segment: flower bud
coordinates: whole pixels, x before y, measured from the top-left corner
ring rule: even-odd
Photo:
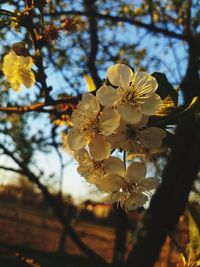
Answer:
[[[59,38],[59,28],[54,25],[53,24],[52,22],[51,24],[45,27],[44,33],[45,37],[44,35],[45,38],[48,42],[55,41]]]
[[[28,56],[28,52],[26,48],[24,43],[22,42],[17,42],[12,45],[12,49],[16,54],[18,56],[24,56],[24,57]]]
[[[32,0],[24,0],[25,3],[27,8],[31,9],[32,7]]]

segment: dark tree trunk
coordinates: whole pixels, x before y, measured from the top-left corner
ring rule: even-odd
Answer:
[[[145,216],[143,224],[139,232],[137,242],[130,254],[127,262],[127,266],[146,267],[152,267],[159,255],[160,250],[167,236],[167,232],[173,230],[178,221],[180,216],[183,212],[187,203],[188,197],[197,173],[200,163],[200,123],[196,121],[194,116],[191,115],[187,122],[179,126],[177,130],[175,144],[173,148],[166,168],[163,175],[163,179],[162,183],[158,189],[151,202],[151,205]]]
[[[114,205],[116,227],[115,238],[115,243],[113,259],[113,264],[115,267],[119,267],[122,266],[123,263],[126,250],[126,245],[128,226],[128,218],[126,212],[122,209],[121,208]]]

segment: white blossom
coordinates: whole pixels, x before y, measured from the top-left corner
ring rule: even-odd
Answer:
[[[87,145],[89,145],[90,152],[91,156],[97,160],[101,160],[106,158],[109,156],[111,147],[110,143],[106,140],[105,136],[108,136],[114,132],[118,128],[120,121],[120,116],[118,112],[112,108],[106,108],[101,111],[99,102],[96,97],[89,93],[85,93],[82,99],[77,108],[72,115],[72,122],[73,126],[72,130],[68,134],[68,142],[70,149],[76,151],[83,148]]]
[[[124,173],[124,167],[123,163],[119,158],[113,157],[112,156],[106,159],[99,161],[96,160],[92,158],[91,157],[86,149],[82,149],[77,152],[76,151],[74,155],[79,165],[77,169],[78,173],[86,179],[89,183],[94,184],[98,186],[103,176],[110,173],[114,174],[123,175]]]
[[[148,119],[147,117],[143,117],[143,119],[137,124],[130,124],[126,123],[123,121],[121,121],[120,125],[116,132],[111,135],[107,138],[110,143],[112,144],[112,148],[118,148],[122,150],[139,154],[140,153],[146,153],[146,149],[147,150],[160,147],[162,144],[162,140],[166,137],[166,133],[163,129],[156,127],[149,127],[145,126]]]
[[[143,206],[147,202],[150,195],[150,190],[154,189],[158,186],[159,182],[158,178],[154,177],[149,178],[145,178],[147,170],[145,164],[139,162],[135,162],[130,165],[125,172],[124,177],[116,174],[108,174],[103,177],[99,186],[100,190],[105,192],[109,194],[102,201],[108,203],[113,203],[117,202],[121,207],[127,210],[133,210]]]
[[[146,116],[154,115],[161,109],[162,101],[159,95],[155,93],[158,86],[156,79],[150,75],[146,72],[140,71],[133,73],[131,69],[127,66],[122,64],[116,64],[108,68],[107,76],[112,86],[103,85],[97,92],[97,97],[99,100],[100,104],[106,107],[116,107],[120,114],[123,120],[129,123],[137,123],[141,120],[143,115],[148,115]]]

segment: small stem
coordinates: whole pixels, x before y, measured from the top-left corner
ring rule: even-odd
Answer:
[[[123,154],[123,159],[125,170],[126,168],[126,151],[124,151]]]
[[[44,16],[43,7],[40,11],[41,17],[41,28],[43,32],[44,29]]]

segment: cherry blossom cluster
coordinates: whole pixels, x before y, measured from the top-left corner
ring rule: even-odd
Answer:
[[[113,151],[118,150],[125,153],[138,154],[145,153],[150,150],[159,148],[162,144],[162,140],[166,137],[166,133],[163,129],[148,126],[149,117],[158,113],[162,106],[162,101],[160,97],[156,92],[158,85],[156,79],[146,72],[141,71],[133,72],[131,68],[123,64],[116,64],[108,68],[107,73],[107,82],[96,91],[96,95],[89,93],[85,93],[72,115],[72,122],[73,126],[68,135],[68,144],[70,149],[74,152],[74,156],[78,163],[78,172],[82,176],[90,183],[96,185],[99,190],[107,194],[104,200],[107,203],[113,203],[117,202],[121,207],[127,210],[136,209],[143,206],[147,201],[150,194],[150,190],[155,189],[159,183],[159,179],[155,177],[146,178],[147,168],[144,161],[136,162],[132,162],[127,168],[124,161],[119,158],[111,155]]]
[[[35,77],[34,73],[31,69],[33,65],[33,61],[32,57],[28,56],[27,51],[23,43],[20,42],[18,43],[13,44],[12,49],[9,53],[5,55],[3,59],[2,70],[7,80],[10,84],[13,90],[16,91],[20,91],[20,90],[23,84],[26,88],[31,88],[35,83]]]

